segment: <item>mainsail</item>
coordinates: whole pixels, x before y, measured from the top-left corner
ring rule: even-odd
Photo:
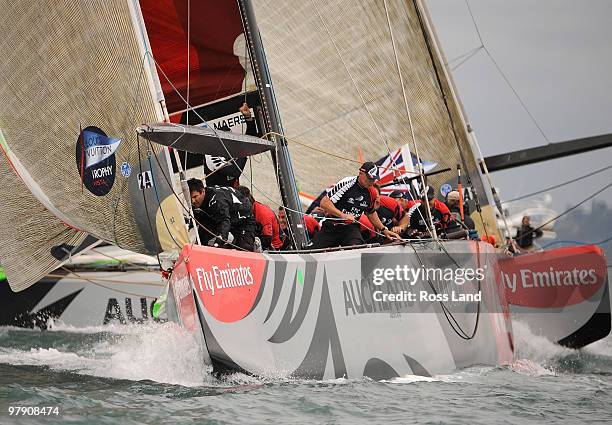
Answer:
[[[155,84],[155,76],[150,70],[146,34],[142,27],[138,3],[124,0],[103,0],[75,5],[71,2],[42,1],[33,3],[13,2],[1,0],[0,27],[6,30],[0,42],[0,99],[0,127],[4,135],[3,149],[21,178],[44,207],[70,226],[130,250],[146,254],[181,248],[188,239],[183,217],[172,186],[166,150],[139,138],[135,130],[138,124],[163,121],[163,114]],[[0,184],[6,189],[7,182],[4,178]]]
[[[378,0],[295,1],[253,0],[259,30],[262,36],[276,97],[289,143],[295,173],[302,190],[318,194],[321,188],[345,176],[356,173],[357,164],[337,157],[357,158],[358,149],[362,148],[365,158],[372,159],[391,152],[407,143],[421,158],[437,162],[440,168],[456,169],[458,163],[468,173],[483,206],[488,203],[485,191],[449,77],[445,74],[421,1]],[[429,182],[439,188],[442,183],[456,179],[456,175],[451,173],[432,177]],[[493,218],[486,210],[484,215],[489,233],[497,228]],[[325,157],[321,151],[336,155]],[[482,223],[479,215],[475,220]]]

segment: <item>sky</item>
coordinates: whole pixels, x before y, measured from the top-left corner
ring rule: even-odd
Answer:
[[[454,79],[463,106],[485,156],[579,138],[612,133],[612,0],[426,0],[440,42]],[[612,164],[612,147],[570,157],[493,173],[494,184],[500,189],[502,199],[510,199],[572,179]],[[597,175],[549,192],[550,206],[559,213],[576,204],[612,181],[612,168]],[[612,207],[612,187],[594,198]],[[602,235],[612,234],[612,224]],[[465,54],[475,50],[472,56]],[[470,8],[476,24],[470,15]]]

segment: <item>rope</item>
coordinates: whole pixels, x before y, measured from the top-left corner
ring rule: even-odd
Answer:
[[[440,75],[443,71],[438,69],[435,55],[431,43],[434,42],[434,48],[436,47],[435,40],[431,40],[431,37],[428,37],[428,32],[423,17],[417,4],[417,0],[413,0],[413,2],[420,25],[424,36],[424,40],[434,68],[434,73],[447,113],[447,114],[454,138],[465,174],[468,186],[473,189],[473,196],[477,211],[481,220],[485,234],[488,239],[489,235],[487,224],[483,217],[481,208],[478,196],[478,192],[473,185],[471,177],[457,134],[458,134],[443,86]]]
[[[422,163],[420,157],[410,110],[409,107],[404,83],[396,48],[395,41],[391,25],[388,8],[386,0],[384,0],[384,6],[390,35],[396,64],[397,71],[400,81],[405,107],[410,129],[418,165],[420,169]],[[430,209],[426,208],[427,221],[430,227],[434,241],[437,239],[437,233],[433,222],[433,218]],[[420,174],[421,184],[424,192],[426,187],[422,171]],[[389,154],[391,157],[391,153],[389,150]],[[409,161],[408,157],[405,161]]]
[[[610,183],[605,186],[591,195],[586,198],[579,203],[568,209],[563,212],[555,217],[547,221],[538,227],[531,232],[534,232],[541,229],[550,223],[567,214],[580,206],[589,200],[611,187],[612,187],[612,183]],[[524,238],[529,232],[521,235],[514,240],[519,240]]]
[[[605,167],[592,172],[587,174],[549,187],[524,195],[502,202],[504,204],[510,203],[543,193],[552,190],[556,189],[575,182],[589,177],[597,174],[612,168],[612,164]]]
[[[445,316],[445,317],[451,328],[461,339],[470,340],[474,338],[478,329],[479,325],[481,301],[478,301],[477,307],[476,320],[471,334],[469,335],[465,332],[459,324],[450,310],[446,306],[440,299],[439,303]],[[414,251],[417,258],[422,267],[425,268],[425,265],[413,244],[409,244]],[[434,294],[439,295],[429,276],[427,276],[427,281]],[[481,281],[478,281],[478,291],[480,294],[481,288]],[[449,253],[444,249],[447,255],[451,258]],[[479,257],[479,250],[477,254]],[[478,260],[480,260],[478,256]]]
[[[82,280],[102,288],[112,291],[136,297],[152,299],[156,299],[158,297],[147,296],[119,289],[113,288],[108,287],[97,282],[93,280],[82,276],[77,273],[64,269],[78,278]],[[61,278],[66,278],[66,276],[62,275]],[[163,286],[162,284],[157,286]],[[124,283],[129,283],[128,281]],[[142,284],[141,282],[137,284]]]
[[[559,244],[565,244],[586,245],[601,245],[606,243],[612,240],[612,236],[609,237],[599,242],[582,242],[569,240],[561,241],[555,241],[543,246],[543,250],[551,246]]]
[[[319,9],[315,3],[315,0],[311,0],[313,7],[327,34],[335,49],[337,54],[341,61],[350,79],[360,98],[363,105],[374,125],[381,138],[387,147],[388,149],[388,144],[386,139],[383,133],[379,127],[370,110],[367,105],[363,96],[357,85],[355,80],[346,63],[328,27],[320,13]]]
[[[479,29],[472,11],[468,0],[464,0],[478,37],[481,43],[482,47],[493,63],[496,68],[499,72],[523,108],[527,113],[534,124],[540,133],[544,138],[548,142],[550,141],[532,114],[528,109],[522,99],[518,94],[518,93],[512,85],[507,77],[491,54],[484,42],[480,33]]]
[[[445,66],[449,67],[452,63],[458,61],[456,60],[461,60],[458,64],[451,67],[451,70],[454,71],[470,59],[482,49],[485,47],[481,45],[477,47],[461,55],[460,55],[446,63]]]

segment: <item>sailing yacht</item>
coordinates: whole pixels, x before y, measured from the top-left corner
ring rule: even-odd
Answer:
[[[499,236],[492,195],[475,154],[477,150],[422,1],[249,1],[108,0],[81,6],[52,2],[16,5],[5,1],[0,19],[8,31],[0,47],[0,93],[6,101],[0,106],[2,197],[12,201],[0,208],[8,220],[27,224],[1,232],[0,260],[15,291],[31,285],[36,277],[67,260],[55,247],[71,252],[87,234],[135,252],[157,256],[169,281],[167,316],[200,337],[204,362],[219,370],[321,379],[368,376],[379,380],[408,374],[433,375],[476,364],[505,365],[513,360],[514,344],[506,289],[517,281],[511,274],[512,260],[487,242],[443,239],[431,228],[431,239],[317,252],[309,250],[297,187],[310,194],[356,171],[353,150],[362,149],[365,157],[378,158],[405,145],[407,158],[417,157],[417,167],[408,160],[394,172],[415,175],[424,187],[423,157],[453,171],[459,165],[471,194],[472,216],[481,234]],[[242,176],[257,198],[286,207],[294,251],[278,253],[256,253],[199,246],[185,223],[192,220],[181,151],[230,158],[249,156],[252,163]],[[583,254],[592,259],[592,277],[560,285],[514,286],[515,302],[542,314],[557,308],[557,334],[576,347],[590,343],[610,331],[607,270],[601,270],[601,254],[592,250],[572,258],[580,264]],[[264,135],[263,139],[221,131],[208,124],[214,109],[248,95],[250,78],[256,85],[254,108]],[[438,173],[426,182],[437,187],[456,180],[456,174]],[[181,186],[172,180],[172,160],[181,174]],[[13,189],[25,188],[28,200],[25,206]],[[572,315],[564,316],[565,305],[572,307]],[[10,175],[16,185],[4,184]],[[555,303],[540,302],[550,296]]]

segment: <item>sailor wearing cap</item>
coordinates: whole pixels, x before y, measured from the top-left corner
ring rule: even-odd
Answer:
[[[395,199],[401,208],[403,212],[399,221],[395,226],[391,228],[392,231],[401,235],[401,233],[406,231],[409,226],[411,218],[420,205],[420,201],[415,201],[410,191],[395,190],[390,193],[389,197]]]
[[[423,200],[417,201],[421,203],[420,212],[415,210],[410,219],[410,228],[422,232],[428,232],[427,213],[424,206],[428,204],[434,225],[435,227],[441,230],[446,230],[450,222],[454,221],[453,217],[450,212],[447,206],[436,198],[434,188],[431,186],[426,186],[422,196]],[[427,203],[424,202],[426,198]]]
[[[375,204],[378,198],[378,193],[374,186],[375,181],[379,178],[378,166],[371,162],[365,162],[359,169],[359,175],[344,178],[331,188],[326,189],[326,195],[322,198],[320,206],[325,212],[326,216],[322,221],[322,227],[313,240],[312,248],[316,249],[340,246],[360,245],[364,243],[358,222],[361,215],[365,213],[375,230],[390,239],[400,238],[397,234],[385,228],[378,216],[375,209]]]

